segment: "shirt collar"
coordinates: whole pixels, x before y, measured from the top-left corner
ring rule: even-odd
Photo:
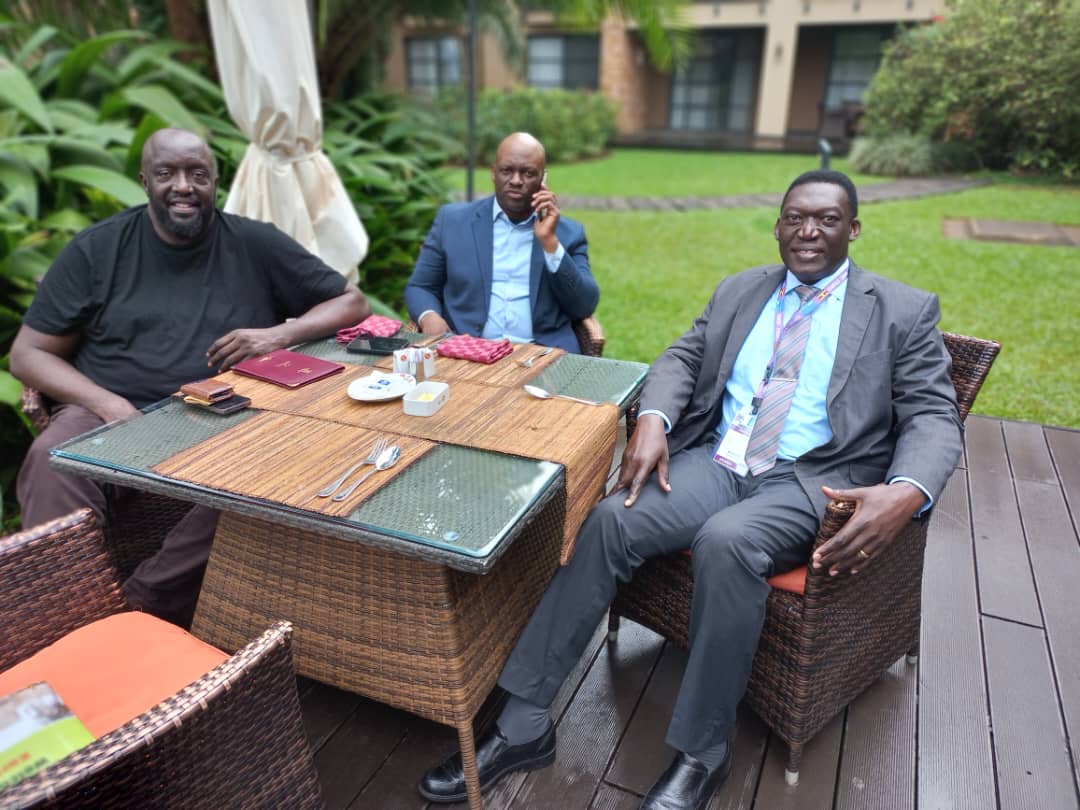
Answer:
[[[816,282],[814,286],[820,289],[824,289],[837,276],[850,266],[850,259],[846,258],[832,273]],[[793,293],[795,287],[804,284],[789,270],[786,271],[785,287],[786,293]],[[831,297],[842,299],[846,283],[840,285],[831,293]]]
[[[536,215],[534,210],[527,219],[516,223],[512,222],[508,216],[498,203],[497,198],[492,196],[492,218],[493,222],[498,221],[501,215],[510,226],[518,227],[531,224]]]

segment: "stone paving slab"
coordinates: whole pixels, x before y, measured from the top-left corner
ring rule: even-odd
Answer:
[[[963,239],[1046,246],[1059,246],[1080,247],[1080,227],[1059,225],[1052,223],[966,218],[955,219],[947,218],[942,223],[943,236],[950,239]]]

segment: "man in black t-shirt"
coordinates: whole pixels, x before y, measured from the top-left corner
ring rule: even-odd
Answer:
[[[47,462],[50,447],[101,424],[126,417],[177,390],[182,383],[222,372],[244,359],[325,335],[364,319],[371,311],[361,291],[273,226],[215,210],[216,167],[208,146],[192,132],[167,128],[154,133],[144,145],[140,176],[149,204],[129,209],[83,231],[63,250],[45,276],[12,346],[10,366],[14,375],[55,402],[47,429],[34,441],[21,468],[17,488],[24,525],[32,525],[89,505],[104,525],[107,499],[100,484],[52,471]],[[167,537],[159,554],[139,565],[123,588],[132,605],[185,625],[190,620],[217,519],[217,511],[195,506]]]

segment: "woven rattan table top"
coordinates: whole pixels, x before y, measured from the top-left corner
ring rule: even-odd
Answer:
[[[614,411],[566,402],[531,400],[518,387],[529,379],[551,390],[608,401],[623,411],[641,386],[645,365],[561,354],[542,358],[529,370],[512,362],[527,345],[492,366],[438,358],[436,378],[451,382],[451,400],[436,416],[426,419],[402,415],[400,401],[373,405],[350,401],[343,393],[349,381],[371,371],[370,367],[348,367],[345,373],[292,391],[234,375],[224,375],[257,406],[224,418],[169,400],[152,407],[136,419],[102,428],[55,448],[53,463],[72,472],[388,548],[471,572],[488,571],[523,517],[550,496],[553,487],[567,486],[566,557],[579,524],[602,488],[614,440]],[[363,455],[380,435],[387,435],[402,448],[402,459],[395,468],[375,476],[341,504],[312,497],[315,490]],[[334,360],[331,340],[320,344]]]

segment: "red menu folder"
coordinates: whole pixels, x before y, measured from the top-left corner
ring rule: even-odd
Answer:
[[[327,376],[341,372],[346,367],[342,364],[324,360],[307,355],[283,349],[243,361],[232,367],[232,371],[289,388],[296,388]]]

